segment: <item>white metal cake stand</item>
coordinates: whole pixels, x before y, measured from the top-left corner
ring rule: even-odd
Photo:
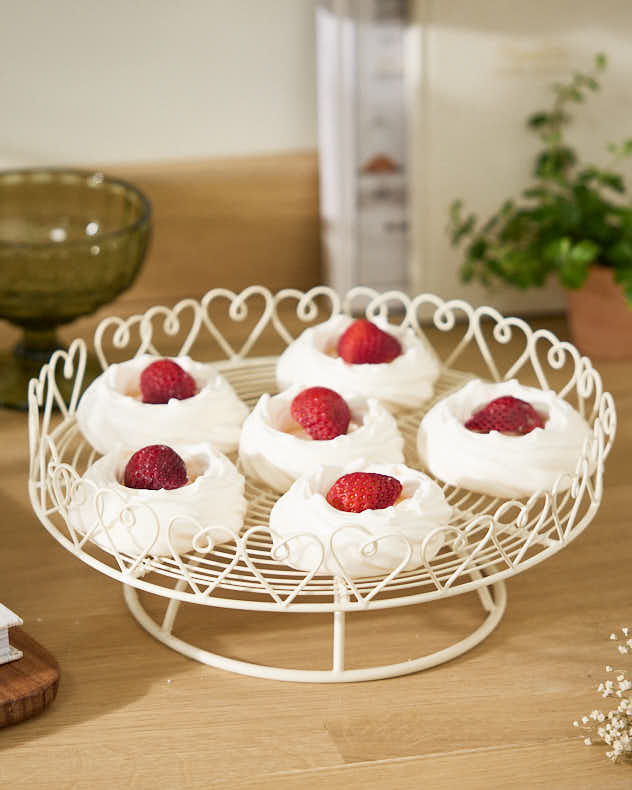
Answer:
[[[214,339],[225,359],[217,365],[250,407],[263,392],[275,392],[275,358],[254,356],[252,352],[263,333],[275,333],[289,344],[293,339],[283,321],[292,311],[307,327],[338,313],[363,311],[369,319],[381,316],[413,328],[427,345],[422,326],[430,323],[453,341],[432,399],[423,409],[396,414],[405,442],[406,463],[417,468],[416,433],[420,418],[430,405],[473,375],[453,367],[466,347],[476,348],[485,376],[496,381],[531,376],[542,389],[551,389],[549,378],[564,382],[555,390],[586,418],[593,430],[577,460],[575,474],[562,476],[550,490],[537,492],[527,500],[502,500],[447,485],[441,487],[454,512],[441,552],[414,570],[404,570],[409,555],[404,547],[402,562],[391,573],[357,579],[346,574],[343,564],[337,576],[297,571],[283,562],[289,555],[287,541],[274,547],[267,517],[278,495],[252,480],[245,481],[249,506],[243,530],[236,541],[213,546],[201,524],[195,552],[154,557],[150,549],[131,555],[119,551],[113,541],[94,540],[95,529],[106,536],[113,523],[102,520],[84,534],[73,528],[67,518],[82,475],[97,456],[80,434],[75,418],[88,353],[84,340],[75,340],[67,351],[57,351],[29,388],[30,500],[41,522],[59,543],[90,566],[123,583],[125,600],[134,617],[150,634],[174,650],[199,661],[226,670],[271,679],[310,682],[332,682],[370,680],[411,673],[448,661],[480,643],[498,624],[507,605],[504,580],[558,552],[584,530],[595,515],[602,497],[604,461],[614,438],[617,417],[611,395],[603,390],[600,376],[575,347],[545,330],[533,331],[522,319],[505,318],[489,306],[476,309],[461,300],[444,301],[430,293],[411,298],[400,292],[379,293],[366,288],[355,288],[343,298],[323,286],[305,293],[287,289],[275,294],[258,285],[237,294],[223,289],[210,290],[200,301],[186,299],[171,309],[159,306],[127,319],[106,318],[95,331],[94,348],[104,370],[108,366],[103,340],[122,358],[147,353],[159,355],[160,342],[179,345],[178,354],[196,356],[196,344]],[[182,603],[265,612],[333,613],[332,668],[308,670],[266,666],[224,657],[186,642],[174,634],[176,615]],[[345,668],[345,613],[423,604],[476,590],[486,616],[482,624],[466,638],[432,654],[385,666]],[[236,351],[218,329],[213,316],[223,309],[234,323],[249,320],[254,326]],[[504,373],[498,369],[493,352],[517,336],[522,340],[520,351]],[[168,599],[162,620],[153,620],[137,597],[139,589]],[[136,519],[130,507],[121,507],[117,526],[132,530]],[[74,383],[69,404],[64,402],[57,384],[62,377]],[[366,559],[376,548],[376,540],[368,540],[360,549]]]

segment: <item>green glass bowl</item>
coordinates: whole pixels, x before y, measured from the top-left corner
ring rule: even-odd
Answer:
[[[0,355],[0,405],[25,409],[28,383],[55,349],[62,347],[55,329],[110,302],[134,282],[145,257],[151,233],[151,210],[149,201],[135,186],[99,173],[76,170],[38,169],[0,172],[0,317],[24,329],[23,338],[12,351]]]

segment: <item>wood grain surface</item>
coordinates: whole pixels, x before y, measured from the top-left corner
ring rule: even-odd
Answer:
[[[156,642],[135,623],[123,604],[120,586],[72,557],[48,535],[33,514],[26,494],[27,440],[25,415],[0,411],[0,482],[3,516],[0,522],[0,599],[24,618],[26,628],[58,658],[63,677],[57,700],[47,713],[0,734],[0,787],[75,790],[167,788],[343,788],[347,790],[443,788],[533,788],[615,790],[632,787],[632,768],[610,764],[599,747],[585,748],[571,722],[604,702],[595,691],[606,663],[618,664],[608,634],[622,625],[632,625],[629,569],[632,565],[630,459],[632,452],[632,362],[607,362],[599,367],[619,409],[620,427],[606,470],[604,503],[591,526],[564,551],[508,582],[508,609],[497,630],[478,647],[446,665],[410,676],[362,684],[316,685],[278,683],[221,672],[190,661]],[[302,667],[330,661],[331,617],[238,612],[184,605],[175,632],[221,653],[241,659]],[[393,662],[437,648],[472,629],[482,618],[475,594],[435,603],[348,617],[348,664]],[[181,295],[199,295],[223,277],[219,260],[210,261],[207,273],[192,263],[165,274],[158,262],[176,265],[182,239],[175,223],[173,237],[161,232],[144,275],[148,297],[139,288],[107,311],[124,314],[158,301],[169,304]],[[244,253],[242,270],[235,265],[235,289],[246,275],[268,283],[266,268],[257,269]],[[538,321],[566,338],[568,329],[562,318]],[[95,317],[68,328],[67,335],[90,333]],[[239,222],[226,215],[225,238],[239,234]],[[258,349],[261,354],[279,351],[279,341],[267,341]],[[145,596],[142,601],[152,611],[163,608],[165,602]],[[501,364],[517,352],[511,345],[498,351]],[[262,254],[273,264],[272,233]],[[307,234],[304,260],[315,260]],[[165,216],[181,210],[166,198]],[[440,347],[445,338],[431,331],[431,341]],[[302,242],[294,247],[300,270]],[[176,188],[173,203],[182,200]]]
[[[320,261],[317,158],[313,152],[264,156],[158,166],[150,168],[138,166],[106,169],[135,182],[151,199],[154,216],[154,235],[146,266],[123,300],[145,299],[155,303],[168,298],[171,303],[182,297],[198,297],[211,287],[224,287],[239,291],[255,283],[263,282],[273,290],[290,287],[305,289],[320,283]]]
[[[22,651],[24,655],[20,659],[0,665],[0,728],[22,722],[40,713],[55,699],[59,680],[59,669],[57,663],[51,654],[31,637],[21,628],[12,628],[10,632],[10,641],[12,646]]]

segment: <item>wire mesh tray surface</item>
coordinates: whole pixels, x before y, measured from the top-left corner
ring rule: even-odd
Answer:
[[[82,437],[74,418],[86,364],[87,347],[83,340],[75,340],[67,351],[57,351],[29,388],[30,496],[35,511],[48,531],[67,549],[94,568],[128,585],[177,600],[241,609],[305,611],[343,611],[400,606],[463,593],[511,576],[560,550],[585,529],[598,508],[602,495],[604,462],[614,437],[617,419],[611,395],[603,391],[600,376],[574,346],[546,330],[533,330],[521,319],[505,318],[489,306],[475,309],[462,300],[444,301],[430,293],[411,298],[400,292],[379,293],[358,287],[341,299],[330,289],[321,286],[306,293],[288,289],[274,294],[258,285],[237,294],[221,289],[210,290],[200,301],[184,300],[171,309],[159,306],[127,319],[106,318],[95,331],[94,348],[103,368],[109,364],[103,345],[110,335],[109,347],[129,357],[145,353],[160,354],[159,338],[178,339],[178,352],[196,357],[196,344],[213,339],[226,359],[216,364],[250,408],[263,392],[276,392],[275,357],[254,356],[253,351],[265,333],[274,333],[288,343],[293,339],[284,322],[291,310],[303,327],[322,321],[339,312],[355,312],[359,304],[368,318],[383,316],[413,328],[427,344],[422,326],[430,323],[450,340],[432,400],[418,410],[400,410],[395,414],[405,442],[406,464],[420,469],[415,440],[420,419],[433,403],[468,380],[474,373],[458,370],[458,360],[466,348],[473,348],[485,377],[497,381],[531,376],[542,389],[554,389],[588,420],[593,430],[581,453],[572,480],[558,480],[552,490],[539,492],[524,500],[502,500],[440,483],[454,513],[440,554],[416,569],[405,571],[406,557],[392,573],[353,579],[341,567],[337,576],[300,572],[284,564],[283,545],[273,547],[267,518],[278,494],[249,478],[245,483],[249,508],[238,540],[179,555],[156,557],[140,552],[136,555],[121,553],[112,545],[107,550],[71,527],[66,517],[74,488],[97,454]],[[252,324],[241,348],[235,351],[213,320],[223,304],[231,321]],[[518,354],[503,373],[494,359],[494,351],[518,337],[521,341]],[[58,384],[65,379],[73,385],[69,403],[64,402]],[[370,552],[372,541],[368,539],[363,549]]]

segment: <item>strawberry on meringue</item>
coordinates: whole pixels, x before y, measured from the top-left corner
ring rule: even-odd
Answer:
[[[109,452],[90,466],[75,488],[68,509],[68,523],[75,530],[108,551],[116,550],[133,556],[170,556],[195,550],[204,551],[211,543],[225,543],[234,540],[242,527],[247,505],[244,495],[244,478],[227,458],[207,443],[188,444],[174,443],[169,449],[182,460],[186,469],[186,481],[178,480],[174,488],[153,489],[129,486],[130,478],[126,473],[131,460],[141,452],[120,448]],[[152,450],[160,445],[154,445],[144,450]]]
[[[541,490],[551,490],[559,477],[558,491],[566,490],[570,485],[570,476],[574,475],[586,440],[592,435],[591,428],[583,417],[566,401],[553,392],[521,385],[517,380],[495,383],[474,379],[457,391],[442,399],[429,410],[420,423],[417,440],[420,459],[429,472],[446,483],[497,497],[522,498]]]
[[[371,363],[352,363],[345,359],[366,359],[363,346],[368,345],[366,336],[356,339],[361,354],[354,356],[353,339],[346,338],[340,349],[346,358],[339,354],[339,341],[357,321],[346,315],[338,314],[318,325],[304,330],[299,337],[288,346],[279,359],[276,374],[279,389],[285,389],[293,385],[329,387],[344,396],[362,395],[375,398],[392,407],[417,408],[432,395],[434,383],[440,372],[440,365],[437,357],[425,342],[409,327],[402,328],[377,317],[372,323],[395,342],[381,345],[379,358],[391,361]]]
[[[241,426],[248,413],[248,408],[237,396],[232,387],[213,365],[194,361],[185,355],[171,359],[195,382],[195,392],[189,397],[173,397],[162,403],[143,402],[141,390],[141,375],[157,361],[152,355],[143,355],[118,364],[110,365],[105,372],[95,379],[81,398],[77,411],[77,421],[84,435],[93,447],[103,454],[120,444],[130,446],[157,443],[209,441],[221,452],[233,452],[238,445]]]
[[[401,464],[367,464],[359,461],[346,467],[320,467],[310,474],[299,478],[275,504],[270,515],[270,527],[273,538],[273,556],[292,567],[307,572],[354,577],[382,575],[402,566],[402,571],[414,569],[433,559],[444,544],[444,530],[448,526],[452,512],[439,486],[425,474]],[[392,505],[386,506],[381,501],[376,509],[365,509],[360,512],[349,512],[329,504],[327,497],[333,486],[346,475],[353,479],[358,471],[393,478],[401,484],[401,493]]]
[[[346,432],[331,439],[314,440],[292,419],[291,406],[305,389],[300,386],[295,386],[277,395],[263,394],[244,423],[240,439],[239,452],[240,465],[245,474],[264,483],[279,492],[285,492],[299,476],[310,473],[322,465],[344,465],[361,458],[369,462],[402,463],[404,442],[393,416],[374,398],[355,397],[347,399],[350,418]]]

